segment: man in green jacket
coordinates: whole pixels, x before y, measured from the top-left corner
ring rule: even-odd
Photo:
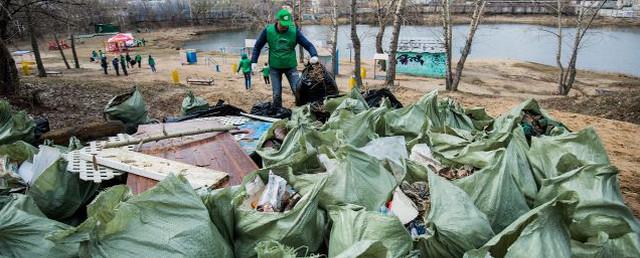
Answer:
[[[142,68],[141,67],[142,58],[140,54],[138,54],[135,56],[135,60],[138,65],[138,68]]]
[[[311,57],[311,63],[318,63],[317,50],[293,23],[293,19],[291,14],[288,10],[282,9],[277,13],[276,17],[277,23],[269,25],[265,28],[257,39],[253,52],[251,63],[257,63],[261,50],[267,43],[269,47],[269,58],[270,74],[273,92],[273,109],[282,107],[282,75],[284,74],[288,79],[291,89],[294,94],[296,90],[295,86],[299,78],[299,73],[297,70],[297,58],[295,48],[299,44],[308,51]]]
[[[148,57],[148,63],[151,68],[152,72],[156,73],[156,69],[155,67],[156,63],[154,59],[150,54]]]
[[[127,63],[125,58],[121,53],[120,58],[120,65],[123,72],[125,76],[128,76],[127,67]]]
[[[269,63],[265,63],[265,65],[262,69],[262,72],[264,80],[266,85],[269,85],[270,83],[270,68],[268,64]]]
[[[238,68],[236,72],[237,73],[241,70],[242,70],[244,75],[245,81],[245,86],[248,91],[251,87],[251,74],[252,70],[251,66],[252,66],[251,62],[248,58],[247,54],[244,52],[241,56],[241,59],[239,63]]]

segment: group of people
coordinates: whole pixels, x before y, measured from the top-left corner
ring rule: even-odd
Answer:
[[[310,62],[314,64],[318,62],[317,51],[313,45],[293,23],[292,14],[287,9],[282,9],[276,15],[276,22],[267,26],[257,38],[250,61],[247,54],[243,54],[236,73],[242,70],[244,76],[246,89],[251,89],[251,73],[258,61],[261,50],[265,45],[269,45],[269,54],[268,61],[262,69],[262,74],[266,84],[271,84],[273,95],[273,108],[278,108],[282,107],[282,78],[283,74],[286,76],[291,88],[292,92],[296,92],[296,85],[299,78],[299,73],[297,70],[297,57],[295,49],[298,44],[308,51],[311,57]]]
[[[128,76],[128,68],[134,68],[136,64],[140,70],[142,62],[142,57],[139,53],[132,58],[127,51],[126,55],[120,54],[120,56],[115,56],[111,62],[114,70],[117,76],[120,76],[120,69],[124,75],[124,76]],[[108,65],[109,67],[107,56],[102,50],[98,50],[98,52],[92,51],[91,61],[95,61],[99,60],[105,75],[108,75]],[[152,72],[156,72],[156,61],[150,54],[148,57],[148,64]]]

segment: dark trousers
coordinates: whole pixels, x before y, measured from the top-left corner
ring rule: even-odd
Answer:
[[[128,74],[127,70],[126,65],[122,65],[122,70],[125,76],[128,76]]]
[[[263,76],[265,83],[265,84],[269,85],[270,83],[270,77],[268,76]]]
[[[109,75],[108,74],[107,68],[109,67],[105,66],[102,66],[103,70],[105,75]]]
[[[273,108],[278,108],[282,107],[282,75],[285,75],[289,83],[290,88],[295,96],[297,82],[299,79],[299,74],[295,67],[288,69],[281,69],[271,68],[270,73],[271,80],[272,84],[273,98]]]
[[[251,88],[251,74],[250,72],[248,73],[243,73],[244,75],[245,82],[245,86],[247,90]]]
[[[150,65],[152,72],[156,72],[156,70],[155,65]]]
[[[116,65],[114,65],[114,69],[116,73],[117,76],[120,76],[119,69],[120,68]]]
[[[141,68],[141,62],[142,61],[138,62],[138,68]]]

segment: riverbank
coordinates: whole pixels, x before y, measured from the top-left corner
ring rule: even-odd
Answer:
[[[25,102],[15,103],[17,98],[11,100],[21,108],[25,108],[31,115],[49,117],[52,129],[78,124],[102,120],[102,110],[112,96],[136,86],[141,90],[152,117],[157,118],[179,114],[182,100],[187,90],[192,90],[212,104],[221,99],[248,111],[256,102],[271,101],[271,89],[262,83],[259,76],[254,77],[254,87],[250,92],[244,89],[242,76],[231,71],[231,65],[238,61],[236,56],[226,56],[215,53],[199,53],[200,63],[196,65],[182,65],[177,47],[181,47],[181,42],[197,36],[199,31],[215,29],[206,26],[154,31],[135,35],[147,39],[147,46],[136,50],[133,54],[141,54],[144,58],[142,68],[129,68],[129,76],[115,76],[112,69],[109,75],[103,75],[99,64],[89,62],[88,58],[92,50],[102,48],[105,38],[93,38],[78,42],[78,50],[82,69],[66,70],[57,51],[42,50],[45,67],[49,70],[63,71],[62,77],[40,78],[29,76],[21,78],[24,85],[21,95],[28,97],[37,90],[43,102],[40,106],[32,106]],[[640,125],[608,119],[607,114],[591,114],[588,110],[609,109],[608,105],[595,101],[592,105],[603,105],[586,109],[575,109],[550,102],[589,101],[600,98],[599,88],[609,92],[617,92],[623,97],[627,91],[640,89],[640,78],[620,74],[579,71],[576,84],[569,98],[554,96],[555,88],[556,68],[534,63],[500,59],[470,59],[465,68],[459,92],[451,93],[445,91],[443,79],[423,78],[402,75],[398,77],[398,85],[393,89],[394,93],[403,104],[411,104],[428,92],[438,89],[443,97],[450,97],[468,106],[483,106],[492,115],[503,113],[529,97],[540,100],[544,108],[574,131],[593,126],[603,140],[612,161],[620,170],[621,189],[626,202],[632,209],[635,215],[640,217],[640,176],[637,171],[640,166],[640,139],[636,136],[640,129]],[[348,80],[353,66],[347,59],[341,61],[342,73],[337,79],[341,91],[347,91]],[[382,81],[372,79],[372,63],[364,61],[365,66],[369,72],[364,80],[366,89],[381,87]],[[211,78],[215,80],[214,86],[186,86],[186,78]],[[283,99],[285,106],[292,107],[295,101],[289,88],[285,85]],[[152,73],[147,66],[146,55],[153,55],[157,62],[158,73]],[[219,62],[222,72],[215,72],[215,66],[204,64],[203,57],[208,56]],[[171,83],[171,72],[175,70],[179,71],[181,84],[175,85]],[[622,108],[617,112],[633,111]],[[71,57],[71,51],[66,50],[67,57]]]

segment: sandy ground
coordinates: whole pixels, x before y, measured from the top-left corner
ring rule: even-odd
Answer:
[[[248,110],[257,102],[271,100],[271,89],[263,83],[259,75],[255,76],[253,90],[245,91],[242,76],[231,72],[231,65],[239,60],[234,57],[226,57],[210,53],[199,53],[200,64],[194,65],[181,65],[179,55],[175,48],[181,46],[179,39],[185,39],[194,35],[194,29],[173,29],[137,35],[148,40],[147,46],[133,53],[141,53],[144,57],[142,68],[129,69],[129,76],[103,75],[99,64],[89,62],[90,51],[99,47],[106,38],[94,38],[81,42],[78,47],[82,69],[66,70],[57,51],[43,51],[45,67],[50,70],[62,71],[64,75],[58,78],[43,78],[27,77],[22,80],[27,83],[26,91],[45,84],[49,92],[44,93],[44,106],[30,111],[36,115],[52,116],[57,113],[60,121],[51,121],[54,128],[73,125],[79,121],[102,121],[101,111],[111,96],[137,85],[145,96],[151,115],[157,118],[169,115],[177,115],[185,92],[190,89],[213,104],[219,99]],[[394,91],[399,100],[405,104],[413,103],[426,93],[435,90],[441,91],[441,95],[452,97],[467,106],[484,106],[491,115],[497,115],[508,110],[527,98],[546,99],[555,98],[554,69],[546,65],[508,60],[469,60],[458,92],[452,93],[445,92],[443,80],[405,76],[400,76]],[[588,127],[594,127],[602,139],[612,161],[620,170],[621,189],[626,202],[632,209],[636,216],[640,217],[640,180],[638,176],[640,165],[640,138],[637,137],[640,125],[556,110],[549,110],[552,115],[575,131]],[[580,71],[578,75],[577,83],[571,94],[574,98],[579,98],[596,95],[596,88],[618,91],[640,88],[640,79],[623,75]],[[212,78],[216,81],[214,86],[186,86],[186,78]],[[348,83],[347,69],[352,65],[342,61],[342,74],[338,79],[341,90],[346,91]],[[377,88],[383,81],[373,80],[372,64],[368,62],[365,66],[369,72],[364,87]],[[158,73],[152,73],[146,64],[147,54],[153,55],[157,61]],[[291,107],[294,99],[289,88],[285,85],[283,100],[285,105]],[[215,66],[204,64],[205,56],[209,56],[220,65],[222,72],[215,72]],[[180,84],[171,84],[171,73],[174,69],[180,73]],[[91,105],[79,105],[78,101],[90,102]],[[71,51],[66,51],[67,57],[71,58]],[[76,112],[84,117],[73,116]]]

